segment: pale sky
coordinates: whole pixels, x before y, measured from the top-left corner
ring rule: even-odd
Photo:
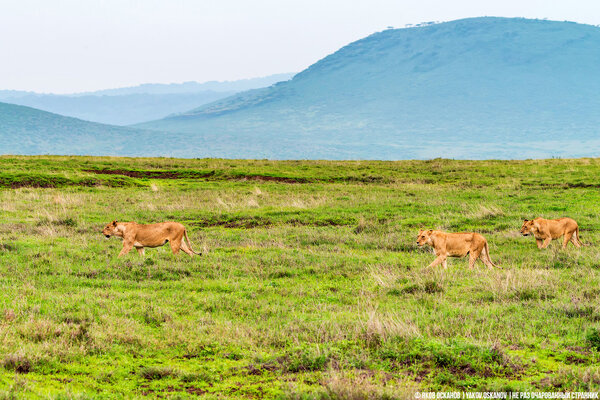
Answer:
[[[144,83],[167,83],[188,81],[231,80],[288,72],[298,72],[348,43],[390,26],[398,28],[426,21],[444,21],[477,16],[496,16],[542,18],[600,25],[600,0],[290,0],[0,0],[0,89],[31,90],[41,92],[67,93],[128,86]]]

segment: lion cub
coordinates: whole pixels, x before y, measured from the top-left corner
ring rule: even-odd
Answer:
[[[175,222],[167,222],[152,224],[138,224],[134,222],[118,222],[115,220],[104,228],[102,232],[107,238],[115,236],[123,238],[123,247],[118,256],[126,255],[134,246],[140,255],[144,255],[144,247],[148,247],[152,248],[162,246],[168,242],[172,250],[173,254],[177,254],[180,249],[191,256],[195,254],[200,255],[202,254],[193,251],[185,228],[182,224]]]
[[[498,268],[491,260],[489,254],[489,248],[486,240],[481,234],[468,232],[462,233],[447,233],[436,230],[420,230],[417,239],[417,246],[427,245],[432,246],[437,257],[428,267],[433,267],[442,264],[444,268],[447,268],[447,257],[464,257],[469,255],[469,268],[473,268],[477,259],[481,259],[482,262],[490,268],[494,267]]]
[[[580,248],[582,244],[579,238],[579,229],[576,221],[567,217],[549,220],[538,217],[533,220],[525,220],[520,231],[523,236],[527,236],[531,234],[535,237],[537,245],[539,249],[546,248],[553,239],[557,239],[564,235],[562,249],[566,248],[570,240],[576,248]]]

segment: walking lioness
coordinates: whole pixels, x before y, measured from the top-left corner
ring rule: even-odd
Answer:
[[[462,233],[447,233],[436,230],[420,230],[418,235],[417,242],[417,246],[429,245],[433,248],[437,257],[428,267],[433,267],[442,264],[444,268],[447,268],[447,257],[464,257],[469,255],[469,268],[472,269],[478,257],[486,265],[490,268],[494,267],[498,268],[491,260],[489,254],[489,248],[486,240],[481,234],[468,232]]]
[[[576,221],[567,217],[549,220],[539,217],[532,220],[527,220],[525,219],[521,229],[521,233],[523,236],[527,236],[531,234],[535,237],[537,245],[539,249],[545,248],[550,244],[551,240],[561,238],[559,237],[564,236],[562,248],[565,249],[570,240],[577,248],[583,246],[579,238],[579,229]]]
[[[182,224],[175,222],[167,222],[152,224],[138,224],[134,222],[118,222],[115,220],[107,225],[102,232],[107,238],[114,236],[123,238],[123,247],[118,256],[126,255],[134,246],[140,255],[144,255],[144,247],[159,247],[169,242],[174,255],[178,253],[180,249],[191,256],[202,254],[193,251],[185,228]]]

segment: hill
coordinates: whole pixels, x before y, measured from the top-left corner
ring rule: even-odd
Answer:
[[[0,154],[68,154],[91,155],[143,155],[160,153],[164,140],[162,135],[156,132],[148,132],[138,129],[100,124],[63,116],[27,107],[4,103],[0,103]]]
[[[118,125],[129,125],[180,112],[190,107],[194,107],[227,97],[236,92],[221,92],[205,91],[197,93],[165,94],[150,94],[140,93],[124,95],[87,95],[83,96],[40,94],[29,94],[16,97],[7,97],[4,101],[9,103],[26,106],[58,114],[95,122]]]
[[[138,125],[144,128],[182,132],[209,143],[217,139],[231,144],[224,147],[197,147],[189,149],[189,154],[228,157],[367,159],[390,159],[444,157],[467,158],[521,158],[598,156],[600,147],[600,52],[600,28],[568,22],[484,17],[410,28],[385,30],[350,44],[319,61],[290,80],[265,88],[244,92],[181,114]]]
[[[221,82],[212,81],[203,83],[193,82],[187,82],[179,84],[145,84],[137,86],[66,95],[47,94],[19,91],[0,91],[0,101],[27,106],[63,115],[96,122],[118,125],[128,125],[155,119],[162,118],[174,113],[179,113],[232,95],[240,91],[268,86],[276,82],[290,78],[292,74],[278,74],[265,77]]]

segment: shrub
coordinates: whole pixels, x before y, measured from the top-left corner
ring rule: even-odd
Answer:
[[[150,367],[144,367],[139,371],[139,375],[145,379],[150,380],[158,380],[166,377],[178,375],[169,367],[160,367],[152,366]]]
[[[286,371],[294,373],[304,371],[314,371],[323,370],[330,358],[329,355],[324,353],[317,349],[306,347],[291,350],[287,355],[280,359],[280,361]]]
[[[434,293],[443,292],[443,289],[439,283],[435,281],[426,281],[424,284],[424,291],[427,293]]]
[[[16,354],[9,354],[5,356],[3,362],[3,366],[8,370],[14,371],[17,373],[29,373],[32,368],[32,362],[26,357],[22,355]]]
[[[66,218],[60,219],[55,222],[56,225],[61,225],[69,227],[76,227],[77,225],[77,221],[74,219],[70,217],[68,217]]]
[[[600,351],[600,329],[590,329],[586,335],[586,340],[591,347],[596,349],[596,350]]]

